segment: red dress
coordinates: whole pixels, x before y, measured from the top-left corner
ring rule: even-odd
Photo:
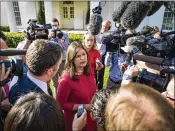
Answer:
[[[90,59],[89,58],[89,62],[90,70],[94,78],[95,78],[95,64],[97,63],[95,63],[97,59],[100,60],[100,55],[99,51],[95,49],[92,49],[88,51]]]
[[[72,124],[75,112],[76,111],[72,111],[74,104],[89,104],[97,89],[97,87],[93,78],[91,75],[87,76],[83,74],[81,75],[77,75],[78,81],[74,81],[71,79],[69,74],[67,73],[68,74],[63,74],[63,75],[58,82],[58,90],[56,98],[57,101],[60,105],[64,111],[64,115],[66,124],[66,131],[72,131]],[[96,131],[97,129],[95,121],[92,120],[90,114],[91,113],[87,113],[87,123],[85,127],[84,126],[83,131]]]

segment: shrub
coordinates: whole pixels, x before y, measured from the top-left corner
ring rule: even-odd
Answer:
[[[16,48],[18,43],[19,43],[19,42],[24,40],[24,33],[20,33],[10,32],[4,32],[4,33],[6,36],[7,40],[6,41],[9,48]],[[74,41],[82,41],[83,39],[83,34],[71,34],[69,33],[68,35],[70,43]]]
[[[19,43],[19,42],[24,40],[24,33],[20,33],[10,32],[4,32],[5,36],[6,34],[6,40],[7,38],[6,42],[8,46],[8,48],[16,48],[18,43]]]
[[[0,31],[9,32],[10,32],[10,30],[9,26],[0,26]]]
[[[83,39],[83,34],[68,34],[70,44],[71,43],[74,41],[82,41]]]
[[[37,23],[42,25],[45,24],[45,13],[42,9],[41,5],[43,2],[44,1],[39,1],[39,11],[37,15]]]

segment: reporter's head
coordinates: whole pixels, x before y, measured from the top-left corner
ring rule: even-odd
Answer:
[[[19,98],[8,114],[6,119],[5,122],[4,131],[57,131],[59,130],[64,131],[65,129],[65,125],[63,113],[61,108],[54,98],[51,97],[51,96],[44,94],[40,94],[32,92]]]
[[[26,61],[28,68],[29,72],[34,75],[37,76],[43,76],[48,82],[56,74],[59,68],[59,66],[62,61],[62,47],[58,44],[54,42],[46,40],[35,40],[29,47],[26,54]]]
[[[125,130],[129,131],[134,130],[139,130],[160,131],[174,131],[175,129],[174,124],[175,120],[174,115],[175,111],[173,108],[164,97],[162,97],[160,93],[148,86],[139,84],[127,84],[129,85],[122,86],[119,91],[120,92],[116,95],[111,97],[108,101],[106,108],[106,129],[109,130],[113,130],[118,131]]]

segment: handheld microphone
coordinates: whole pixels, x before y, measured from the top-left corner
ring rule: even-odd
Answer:
[[[150,10],[147,15],[147,16],[151,16],[152,15],[157,11],[161,8],[160,7],[165,3],[162,1],[154,1],[150,3]]]
[[[24,50],[18,50],[14,49],[16,50],[8,49],[3,49],[1,50],[0,51],[0,56],[8,56],[21,55],[25,55],[27,51],[26,49]]]
[[[103,18],[102,19],[101,12],[102,8],[100,7],[100,3],[99,1],[99,5],[92,10],[93,12],[93,13],[90,18],[89,24],[87,26],[87,30],[93,35],[98,35],[100,32],[101,31]]]

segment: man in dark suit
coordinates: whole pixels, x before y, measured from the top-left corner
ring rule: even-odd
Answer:
[[[10,103],[13,105],[16,101],[21,95],[24,95],[30,92],[34,92],[45,93],[49,95],[52,95],[51,89],[49,88],[48,83],[55,75],[57,72],[62,61],[62,47],[59,45],[51,41],[43,40],[35,40],[29,47],[26,54],[26,62],[28,69],[27,75],[25,75],[18,77],[14,77],[11,83],[12,83],[12,85],[10,89],[9,98]]]

